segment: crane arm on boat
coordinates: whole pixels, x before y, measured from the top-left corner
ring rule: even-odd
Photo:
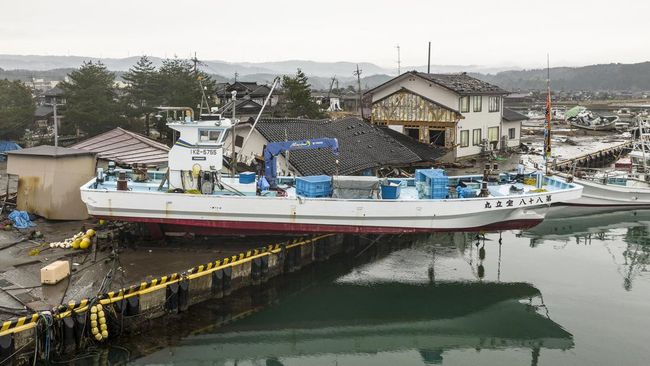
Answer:
[[[276,158],[280,153],[288,151],[320,149],[328,148],[338,155],[339,149],[338,140],[335,138],[316,138],[318,139],[313,139],[293,141],[273,142],[269,143],[264,150],[265,172],[265,177],[271,187],[275,188],[277,184],[277,169]]]

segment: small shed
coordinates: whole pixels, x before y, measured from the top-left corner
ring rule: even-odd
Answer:
[[[42,145],[41,146],[8,152],[7,173],[18,176],[17,209],[26,211],[52,220],[80,220],[88,218],[87,209],[80,196],[80,186],[90,180],[95,174],[96,157],[94,152],[83,150]]]

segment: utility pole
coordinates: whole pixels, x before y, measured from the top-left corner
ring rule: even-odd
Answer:
[[[56,97],[53,97],[53,109],[54,129],[54,146],[58,148],[58,125],[57,106]]]
[[[236,97],[238,91],[234,90],[231,92],[232,96],[232,101],[233,105],[232,112],[231,135],[231,175],[233,178],[236,174],[236,167],[237,161],[235,153],[235,145],[236,137],[235,139],[236,110]]]
[[[360,77],[361,73],[362,75],[362,70],[360,70],[358,64],[356,66],[356,70],[353,74],[357,77],[358,85],[359,103],[359,107],[362,120],[364,117],[363,113],[362,96]]]
[[[398,57],[397,61],[398,69],[398,76],[401,75],[401,63],[400,48],[399,43],[396,47],[397,49],[397,53]]]
[[[427,69],[427,73],[430,73],[431,57],[431,43],[429,40],[428,47],[428,58]]]

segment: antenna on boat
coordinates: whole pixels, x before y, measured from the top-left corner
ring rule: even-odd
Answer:
[[[194,57],[190,59],[194,63],[193,71],[196,78],[199,84],[202,96],[201,99],[201,103],[199,109],[199,114],[198,119],[200,120],[203,113],[204,105],[209,114],[210,108],[207,97],[205,92],[206,88],[203,86],[202,81],[203,77],[199,74],[198,65],[204,65],[204,63],[200,61],[197,57],[195,51]]]
[[[547,52],[547,90],[546,111],[545,118],[546,120],[544,132],[544,158],[545,174],[548,175],[548,165],[551,155],[551,121],[552,117],[551,106],[551,99],[550,76],[550,58]]]

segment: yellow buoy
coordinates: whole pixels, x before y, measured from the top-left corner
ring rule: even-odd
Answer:
[[[96,232],[92,229],[88,229],[85,234],[86,235],[89,237],[90,237],[94,236]]]
[[[95,328],[99,325],[98,324],[96,320],[92,320],[91,323],[91,328]]]
[[[91,321],[96,320],[97,320],[97,314],[91,314],[90,317]]]
[[[91,243],[90,239],[86,237],[82,239],[80,243],[80,248],[82,249],[86,249],[90,247]]]
[[[101,334],[103,338],[107,338],[108,336],[108,332],[105,330],[101,332]]]
[[[98,328],[97,327],[93,327],[92,329],[91,327],[91,332],[93,335],[97,335],[99,332]]]
[[[73,249],[79,249],[80,247],[81,241],[83,240],[79,239],[75,239],[72,243],[72,245],[71,245]]]
[[[100,325],[102,324],[106,324],[106,319],[104,318],[99,318],[99,321]]]
[[[103,219],[100,219],[98,223],[100,224],[98,225],[103,225],[107,222]]]
[[[101,324],[100,327],[101,330],[103,331],[107,331],[107,325],[105,324]]]
[[[102,310],[103,308],[102,304],[99,304],[99,302],[96,306],[96,307],[98,310]]]
[[[104,318],[105,316],[105,315],[104,311],[100,310],[99,309],[98,314],[99,318]]]
[[[98,334],[95,334],[95,338],[97,341],[101,341],[103,338],[101,334],[100,333],[96,333]]]

